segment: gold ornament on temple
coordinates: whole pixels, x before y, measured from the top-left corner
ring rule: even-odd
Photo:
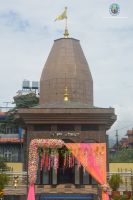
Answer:
[[[65,88],[64,97],[64,101],[67,102],[69,100],[68,95],[68,90],[66,86]]]
[[[68,30],[69,29],[65,29],[64,36],[64,38],[68,38],[69,35]]]

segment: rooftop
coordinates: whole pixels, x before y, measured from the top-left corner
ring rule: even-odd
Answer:
[[[127,135],[133,135],[133,130],[128,130],[127,133]]]

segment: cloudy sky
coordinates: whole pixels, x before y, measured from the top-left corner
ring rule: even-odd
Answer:
[[[110,135],[114,135],[116,129],[118,129],[120,135],[124,135],[128,129],[133,127],[133,0],[77,0],[0,0],[0,106],[4,106],[6,101],[12,102],[12,98],[22,86],[22,82],[24,79],[33,80],[39,80],[42,69],[53,43],[53,40],[62,37],[64,26],[64,21],[54,22],[55,17],[63,11],[66,5],[68,8],[68,24],[70,36],[79,39],[89,64],[92,74],[94,82],[94,91],[95,105],[101,107],[115,107],[118,118],[117,121],[110,131]],[[120,5],[120,14],[116,17],[112,17],[109,11],[109,6],[115,2]]]

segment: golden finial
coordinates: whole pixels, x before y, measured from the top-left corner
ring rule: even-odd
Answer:
[[[69,35],[68,30],[69,29],[65,29],[64,36],[64,38],[68,38]]]
[[[64,101],[67,102],[69,100],[68,95],[68,90],[66,86],[65,88],[64,97]]]
[[[64,38],[68,38],[69,34],[68,30],[67,21],[68,17],[67,16],[67,7],[65,7],[65,11],[66,15],[65,20],[65,27]]]

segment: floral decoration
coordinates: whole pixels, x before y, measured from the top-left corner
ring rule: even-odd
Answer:
[[[107,193],[109,190],[109,185],[107,184],[103,184],[102,186],[101,184],[102,191]]]
[[[49,148],[53,149],[62,148],[64,146],[64,142],[62,140],[50,139],[35,139],[31,141],[29,149],[29,158],[28,169],[29,181],[30,185],[35,184],[37,175],[38,161],[39,161],[38,150],[39,147],[44,148]],[[57,170],[58,157],[57,154],[54,158],[55,159],[54,162],[54,166]],[[47,167],[48,167],[50,161],[48,155],[46,159]],[[44,163],[44,156],[42,162],[41,160],[41,165],[45,164]]]
[[[39,146],[38,150],[39,158],[40,170],[41,172],[44,168],[44,171],[51,170],[49,169],[54,168],[54,169],[56,173],[59,166],[60,165],[63,169],[68,168],[72,168],[74,166],[75,162],[75,161],[74,157],[69,149],[63,148],[59,149],[61,148],[54,149],[48,148],[50,149],[46,148],[40,148]],[[63,162],[59,164],[59,159],[60,159],[59,157],[61,156],[61,159]]]

